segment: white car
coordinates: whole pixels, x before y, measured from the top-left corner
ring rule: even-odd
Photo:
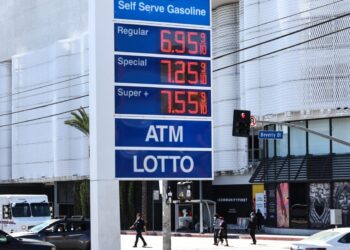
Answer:
[[[322,231],[311,236],[305,239],[292,244],[290,250],[350,250],[350,227],[346,228],[339,228]]]

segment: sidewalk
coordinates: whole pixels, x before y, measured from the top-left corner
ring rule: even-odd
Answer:
[[[256,239],[259,240],[268,240],[287,241],[298,241],[303,239],[307,237],[307,236],[282,235],[263,234],[258,233],[257,235],[256,233]],[[200,234],[201,233],[180,232],[172,232],[172,237],[186,237],[207,238],[212,238],[214,234],[210,233],[206,233]],[[229,233],[228,236],[229,239],[250,239],[250,235],[248,233],[236,234]],[[157,236],[161,236],[163,232],[159,231],[147,231],[146,235]],[[121,234],[126,235],[135,235],[135,231],[123,230],[122,229]]]

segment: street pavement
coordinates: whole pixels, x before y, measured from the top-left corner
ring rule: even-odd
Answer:
[[[288,240],[258,240],[256,245],[251,245],[251,240],[246,238],[242,239],[228,239],[229,243],[228,247],[221,245],[217,246],[213,245],[213,239],[209,237],[189,237],[183,236],[179,237],[173,236],[171,239],[172,250],[209,250],[216,249],[218,250],[223,249],[256,250],[289,250],[291,244],[296,241]],[[163,240],[162,236],[144,235],[144,237],[147,243],[147,248],[142,248],[142,241],[138,241],[138,248],[133,248],[134,241],[135,239],[135,235],[121,235],[121,250],[138,249],[145,249],[162,250],[162,244]]]

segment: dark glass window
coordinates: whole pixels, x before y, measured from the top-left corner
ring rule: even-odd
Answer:
[[[350,244],[350,233],[347,234],[340,239],[339,242],[341,243]]]
[[[11,207],[12,212],[12,216],[15,217],[30,217],[31,215],[30,208],[28,203],[15,203],[13,204],[12,205],[12,209]]]
[[[33,215],[35,217],[46,217],[50,216],[50,211],[48,203],[31,203],[32,216]]]

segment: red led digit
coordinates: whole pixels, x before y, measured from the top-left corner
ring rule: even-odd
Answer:
[[[173,79],[172,78],[172,65],[171,60],[163,60],[165,59],[161,60],[161,74],[162,82],[171,83]]]
[[[176,47],[175,52],[177,53],[184,54],[185,52],[186,46],[185,35],[183,31],[176,31],[175,34],[175,39],[174,39],[177,44]]]
[[[185,95],[185,91],[175,91],[175,113],[180,114],[184,114],[186,110],[186,103],[184,99]]]
[[[176,62],[175,60],[175,83],[182,84],[186,83],[185,82],[185,62],[181,60],[177,60]]]
[[[187,65],[187,73],[188,83],[191,84],[197,84],[198,82],[198,78],[199,78],[198,74],[198,70],[195,69],[198,69],[198,62],[188,62]]]
[[[171,114],[173,109],[172,104],[172,94],[170,90],[161,90],[161,106],[163,114],[165,112],[169,114]]]
[[[194,55],[198,54],[199,50],[198,52],[198,41],[196,39],[197,35],[198,37],[198,32],[188,32],[187,37],[189,47],[188,50],[189,54]]]
[[[172,51],[172,45],[170,37],[171,37],[171,31],[169,30],[161,30],[161,52],[166,53],[171,53]]]
[[[188,107],[188,113],[191,114],[198,114],[199,108],[198,92],[196,91],[188,91],[188,104],[192,106],[191,107]],[[192,107],[192,110],[191,108]]]

